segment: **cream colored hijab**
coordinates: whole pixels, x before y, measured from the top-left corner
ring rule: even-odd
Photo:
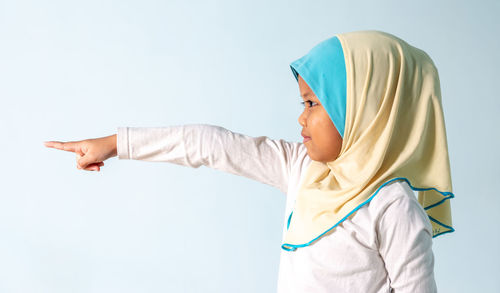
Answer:
[[[310,245],[354,213],[373,198],[383,186],[394,180],[406,180],[413,190],[418,190],[418,200],[428,215],[433,228],[433,237],[453,231],[449,198],[453,198],[449,159],[438,72],[431,58],[423,51],[390,34],[379,31],[357,31],[335,35],[340,41],[345,59],[346,89],[345,129],[343,135],[343,143],[338,159],[326,163],[312,161],[301,182],[293,210],[290,214],[282,248],[291,251]]]

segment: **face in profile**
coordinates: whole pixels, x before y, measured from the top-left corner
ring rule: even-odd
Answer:
[[[304,101],[304,109],[298,120],[300,125],[303,127],[302,134],[305,137],[304,144],[306,146],[309,157],[313,160],[325,163],[335,160],[340,152],[342,144],[342,138],[329,116],[327,112],[313,92],[299,74],[298,81],[301,96]]]

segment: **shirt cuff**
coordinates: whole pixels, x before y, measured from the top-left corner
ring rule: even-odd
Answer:
[[[124,159],[130,159],[130,155],[129,136],[129,127],[118,127],[117,130],[117,155],[119,160]]]

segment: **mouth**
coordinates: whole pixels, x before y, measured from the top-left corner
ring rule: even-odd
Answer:
[[[307,142],[307,141],[311,140],[311,137],[307,136],[302,133],[301,134],[303,137],[304,138],[303,143]]]

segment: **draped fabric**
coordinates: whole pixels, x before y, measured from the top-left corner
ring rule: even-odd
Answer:
[[[453,232],[450,201],[453,197],[448,150],[438,71],[428,54],[397,37],[386,32],[371,30],[337,34],[317,45],[306,55],[290,65],[295,78],[300,75],[322,103],[343,138],[341,151],[335,160],[325,163],[314,160],[309,166],[301,182],[293,210],[290,214],[282,248],[291,251],[310,245],[341,223],[373,198],[383,186],[394,180],[405,180],[418,194],[418,201],[426,211],[433,228],[433,237],[449,232]]]

